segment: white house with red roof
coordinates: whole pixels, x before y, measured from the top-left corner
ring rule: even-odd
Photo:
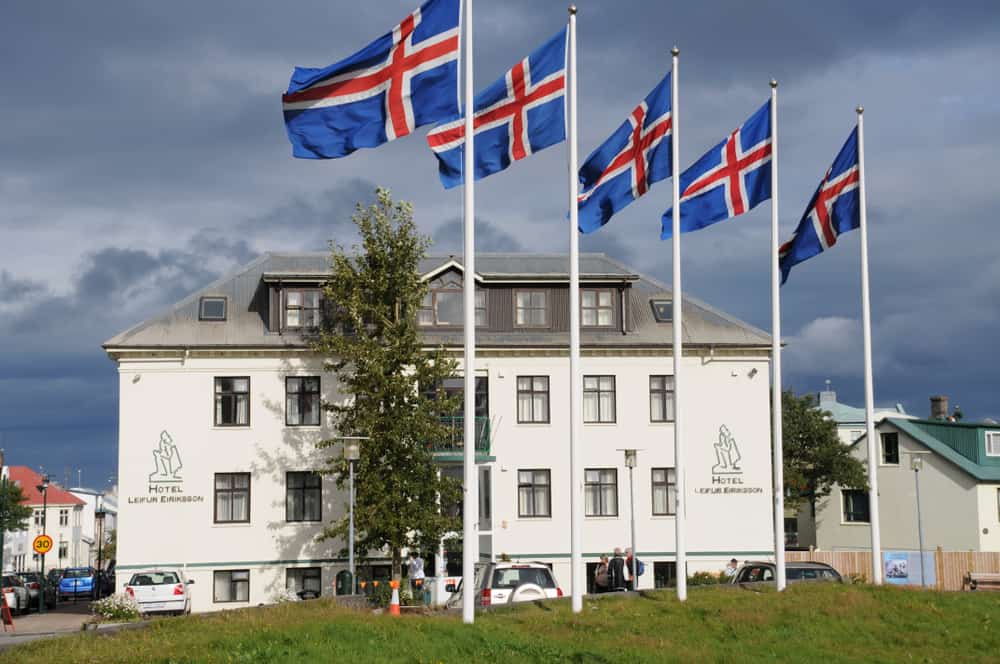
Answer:
[[[40,566],[39,556],[32,551],[32,543],[35,537],[44,532],[53,538],[53,550],[46,555],[45,564],[46,569],[89,565],[89,547],[83,540],[81,523],[85,502],[53,482],[49,483],[44,498],[40,488],[43,479],[42,475],[26,466],[8,466],[8,481],[20,486],[25,497],[24,503],[32,507],[34,512],[25,531],[7,532],[5,536],[3,561],[5,569],[15,571],[37,571]]]

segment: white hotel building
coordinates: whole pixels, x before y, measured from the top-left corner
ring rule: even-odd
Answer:
[[[320,312],[320,288],[328,266],[328,254],[267,254],[184,300],[167,312],[113,337],[104,346],[120,373],[118,588],[139,568],[180,565],[194,581],[194,611],[271,602],[286,588],[317,587],[332,593],[335,574],[346,567],[341,541],[315,541],[325,524],[345,514],[347,499],[331,478],[311,475],[324,458],[314,442],[335,434],[317,407],[319,400],[339,398],[333,376],[322,371],[322,359],[310,353],[302,334]],[[477,407],[481,502],[478,526],[481,557],[550,562],[564,591],[569,591],[569,481],[568,262],[566,256],[529,254],[477,255]],[[639,587],[667,585],[674,577],[674,449],[670,289],[600,254],[587,254],[581,263],[582,363],[585,390],[582,434],[585,474],[584,560],[592,565],[601,554],[630,544],[630,482],[622,448],[639,449],[634,485],[639,557],[647,564]],[[684,299],[685,423],[689,570],[721,570],[730,558],[769,557],[773,550],[769,393],[769,335],[695,300]],[[442,344],[462,360],[461,291],[464,276],[460,259],[434,255],[420,265],[431,291],[419,316],[428,344]],[[443,471],[461,477],[461,421],[454,441],[432,441]],[[375,564],[359,568],[360,575],[385,574],[376,557]]]

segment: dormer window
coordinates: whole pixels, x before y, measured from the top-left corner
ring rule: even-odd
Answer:
[[[987,431],[985,434],[985,450],[987,456],[996,457],[1000,457],[1000,431]]]
[[[673,304],[671,300],[652,300],[651,303],[654,319],[659,323],[672,322],[672,306]]]
[[[207,296],[201,298],[199,304],[199,320],[204,321],[225,321],[227,318],[227,301],[226,297],[217,297]]]
[[[613,323],[613,304],[612,291],[608,289],[584,289],[580,291],[581,303],[581,325],[591,327],[610,327]]]
[[[318,328],[321,322],[320,293],[319,288],[294,288],[285,290],[284,325],[285,329],[301,329]]]
[[[444,287],[432,289],[425,294],[418,312],[418,325],[423,326],[461,326],[464,322],[464,296],[461,285],[455,282],[448,282]],[[482,326],[486,324],[486,291],[477,289],[475,293],[475,326]]]
[[[515,324],[519,327],[547,327],[547,300],[545,291],[535,290],[515,291]]]

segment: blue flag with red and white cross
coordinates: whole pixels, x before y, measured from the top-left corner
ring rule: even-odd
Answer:
[[[282,97],[285,124],[294,157],[315,159],[342,158],[360,148],[370,148],[409,134],[417,127],[434,123],[458,112],[459,0],[429,0],[390,31],[348,58],[324,68],[295,68],[287,91]]]
[[[772,136],[769,100],[743,124],[682,173],[680,181],[680,220],[681,232],[690,232],[748,212],[761,202],[771,197],[771,164]],[[661,239],[671,238],[672,233],[672,207],[661,218]]]
[[[565,139],[566,39],[566,28],[517,64],[502,77],[475,96],[474,104],[474,149],[475,179],[478,180],[505,169],[512,163]],[[456,114],[428,133],[427,141],[439,162],[439,176],[446,189],[462,184],[462,156],[465,139],[464,116]]]
[[[671,143],[672,133],[671,92],[670,73],[665,77],[630,114],[626,121],[600,146],[588,158],[579,171],[580,191],[578,198],[578,224],[581,232],[589,233],[608,223],[613,215],[644,194],[652,184],[672,176]]]
[[[841,149],[810,201],[803,216],[790,240],[779,247],[779,263],[783,284],[787,279],[790,271],[793,266],[826,250],[835,245],[840,234],[858,228],[860,224],[859,192],[860,174],[858,155],[857,127],[855,128]]]

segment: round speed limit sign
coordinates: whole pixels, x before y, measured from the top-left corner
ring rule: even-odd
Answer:
[[[33,541],[33,550],[39,554],[45,554],[49,552],[53,545],[53,538],[47,535],[38,535]]]

